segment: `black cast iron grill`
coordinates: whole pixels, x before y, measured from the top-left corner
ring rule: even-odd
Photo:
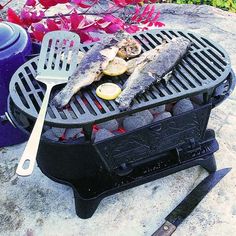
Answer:
[[[162,83],[153,85],[150,89],[143,94],[138,96],[134,101],[131,111],[120,112],[117,105],[114,101],[106,101],[97,97],[95,91],[98,86],[102,83],[110,81],[114,82],[122,86],[128,77],[125,75],[114,78],[104,76],[100,81],[95,83],[78,93],[70,103],[68,107],[62,110],[58,109],[50,104],[46,118],[45,124],[61,127],[79,127],[107,120],[149,108],[161,104],[165,104],[179,99],[185,97],[193,96],[195,94],[207,92],[208,96],[212,96],[214,90],[220,83],[224,81],[229,74],[231,69],[228,55],[220,46],[209,40],[191,33],[171,30],[154,30],[147,32],[143,32],[134,36],[142,45],[143,52],[149,50],[162,43],[163,39],[168,41],[174,37],[183,36],[191,40],[193,44],[188,54],[177,67],[173,77],[167,85]],[[35,81],[38,57],[35,57],[18,70],[11,81],[10,88],[11,97],[15,105],[19,108],[26,114],[32,118],[36,118],[44,95],[44,89],[42,85]],[[87,51],[92,45],[81,47],[81,51]],[[55,89],[54,94],[58,92]]]
[[[102,199],[107,196],[193,166],[200,165],[210,172],[214,172],[216,168],[214,156],[214,152],[218,150],[218,144],[215,138],[214,131],[206,129],[211,110],[213,108],[229,96],[235,85],[235,76],[231,69],[228,54],[218,45],[203,37],[187,32],[168,30],[155,30],[140,33],[133,36],[142,43],[143,52],[150,49],[161,43],[163,39],[169,40],[174,37],[183,36],[189,38],[193,43],[189,53],[176,68],[173,78],[166,84],[162,83],[153,85],[148,91],[136,98],[130,111],[120,112],[115,102],[99,99],[95,94],[95,90],[98,85],[111,79],[107,77],[80,91],[65,109],[60,110],[52,106],[48,108],[44,129],[51,127],[61,127],[65,128],[82,127],[86,138],[66,142],[54,141],[42,137],[37,157],[37,162],[42,172],[50,178],[58,182],[69,185],[73,188],[75,198],[76,212],[81,218],[91,217]],[[23,131],[29,133],[33,126],[44,94],[44,87],[35,81],[38,57],[29,61],[16,71],[11,81],[8,111],[15,124]],[[189,111],[136,129],[95,143],[91,137],[93,124],[122,117],[163,104],[173,103],[183,98],[191,98],[196,95],[200,95],[204,98],[200,105]],[[111,80],[122,86],[128,77],[124,75]],[[81,51],[87,51],[92,45],[82,47]]]

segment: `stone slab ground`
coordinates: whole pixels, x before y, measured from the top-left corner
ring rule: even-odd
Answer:
[[[164,217],[208,174],[201,167],[195,167],[123,192],[107,198],[102,201],[98,209],[92,218],[87,220],[81,220],[75,214],[72,190],[68,187],[55,183],[43,175],[37,167],[31,177],[21,178],[16,176],[15,171],[18,159],[23,151],[25,144],[5,148],[0,150],[0,235],[33,236],[70,236],[74,235],[78,236],[147,236],[152,234],[164,221]],[[233,167],[232,171],[213,190],[198,206],[173,235],[178,236],[227,236],[235,235],[236,229],[236,100],[236,91],[226,101],[212,112],[209,127],[214,129],[221,148],[216,154],[218,168]],[[162,13],[162,21],[166,23],[166,28],[188,29],[206,36],[219,43],[227,50],[231,58],[233,68],[236,72],[236,15],[207,6],[165,4],[159,6]]]

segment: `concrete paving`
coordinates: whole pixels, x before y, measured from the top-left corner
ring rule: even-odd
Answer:
[[[24,148],[25,144],[0,149],[0,236],[14,235],[41,236],[70,236],[74,235],[87,236],[111,236],[149,236],[164,222],[164,217],[207,175],[206,171],[199,167],[191,168],[109,197],[103,200],[95,214],[91,219],[83,220],[78,218],[75,213],[72,191],[69,187],[53,182],[42,174],[37,167],[30,177],[22,178],[14,175],[18,160]],[[216,132],[217,139],[220,145],[220,150],[215,154],[218,168],[233,167],[232,171],[215,187],[176,231],[173,235],[178,236],[216,236],[235,235],[236,228],[236,121],[236,90],[230,98],[213,110],[208,127],[213,128]],[[162,13],[161,21],[165,22],[167,28],[187,29],[206,36],[219,43],[225,48],[231,57],[232,67],[236,72],[236,14],[221,11],[212,7],[205,6],[183,5],[166,4],[159,6]]]

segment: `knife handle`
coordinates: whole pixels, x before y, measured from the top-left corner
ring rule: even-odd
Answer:
[[[176,230],[176,226],[171,223],[168,221],[166,221],[163,225],[152,234],[152,236],[168,236],[172,235],[175,230]]]

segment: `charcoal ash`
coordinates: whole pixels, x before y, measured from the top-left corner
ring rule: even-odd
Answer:
[[[113,131],[118,129],[119,125],[118,121],[116,119],[112,119],[114,120],[110,120],[102,123],[97,124],[97,127],[100,129],[106,129],[110,131]]]
[[[63,128],[52,127],[51,129],[54,134],[57,138],[61,138],[64,134],[66,130],[67,129]]]
[[[52,130],[53,129],[48,129],[47,131],[43,133],[42,137],[53,141],[58,141],[59,139]]]
[[[66,141],[68,139],[76,139],[81,137],[84,136],[81,132],[82,132],[82,128],[67,128],[64,134],[65,136]]]
[[[150,108],[149,111],[150,111],[152,115],[154,115],[165,112],[166,107],[165,103],[164,105],[156,106],[158,107]]]
[[[192,102],[188,99],[184,99],[180,100],[174,105],[173,110],[173,115],[175,116],[183,113],[194,109]]]
[[[171,113],[169,112],[165,112],[161,113],[154,118],[153,122],[154,122],[166,119],[167,118],[172,117]]]
[[[102,141],[102,140],[112,137],[116,136],[108,130],[106,129],[100,129],[95,133],[95,137],[94,142]]]

